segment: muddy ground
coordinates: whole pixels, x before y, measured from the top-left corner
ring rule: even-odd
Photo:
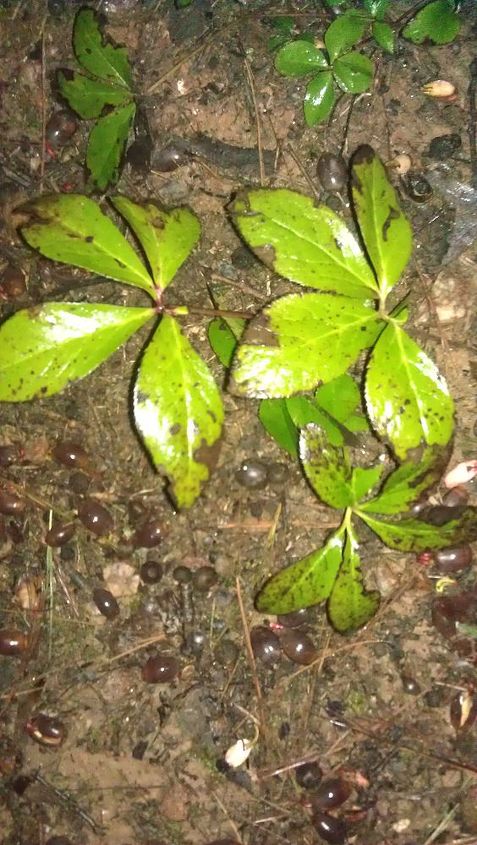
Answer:
[[[382,609],[365,629],[346,639],[332,632],[321,607],[313,611],[308,628],[317,650],[314,664],[303,668],[282,657],[272,668],[258,661],[254,673],[245,644],[245,630],[265,620],[253,610],[253,598],[266,576],[317,547],[337,519],[312,496],[297,466],[268,438],[257,419],[257,404],[225,395],[227,418],[219,466],[199,501],[187,514],[174,512],[131,427],[127,400],[133,363],[146,336],[138,336],[88,378],[51,399],[1,408],[0,445],[19,445],[21,458],[2,470],[2,488],[17,491],[27,504],[23,515],[3,517],[0,526],[0,625],[32,631],[35,645],[23,658],[0,657],[1,709],[1,840],[7,845],[43,845],[50,837],[64,835],[75,845],[193,845],[224,838],[250,845],[307,845],[322,841],[311,823],[310,792],[298,785],[293,769],[302,761],[317,761],[326,777],[342,774],[354,785],[349,799],[333,813],[346,822],[349,840],[357,845],[477,843],[477,728],[456,730],[450,719],[450,701],[477,682],[475,662],[452,651],[431,622],[430,608],[439,572],[385,549],[369,535],[362,535],[367,583],[383,593]],[[303,0],[234,3],[230,0],[197,0],[190,9],[174,10],[170,2],[117,2],[91,4],[107,13],[109,35],[127,46],[156,152],[171,134],[189,139],[197,132],[240,147],[257,148],[257,112],[263,149],[277,151],[276,164],[266,172],[266,183],[319,194],[314,167],[323,150],[349,155],[362,143],[372,144],[385,161],[406,152],[420,174],[436,168],[428,146],[437,135],[458,135],[462,147],[443,155],[455,179],[470,183],[468,67],[475,54],[477,26],[473,2],[463,3],[464,26],[454,45],[417,47],[400,39],[396,56],[375,55],[377,71],[372,91],[353,100],[341,98],[329,125],[306,129],[301,110],[303,84],[277,75],[267,44],[274,15],[292,13],[300,29],[322,34],[327,19],[321,3]],[[3,314],[50,298],[137,304],[142,294],[109,282],[87,286],[87,274],[38,258],[18,239],[14,207],[43,191],[84,190],[85,123],[53,159],[42,147],[42,125],[59,106],[52,83],[55,68],[73,65],[70,39],[76,3],[13,2],[0,4],[1,260],[24,270],[27,286],[3,297]],[[445,373],[458,408],[454,461],[476,456],[475,247],[464,242],[451,262],[444,258],[459,226],[477,221],[477,204],[456,205],[439,174],[428,203],[415,203],[395,174],[392,178],[415,230],[416,251],[401,289],[411,288],[412,332]],[[187,203],[202,220],[202,241],[174,281],[177,301],[251,311],[290,288],[244,250],[226,216],[227,201],[242,184],[259,184],[258,156],[244,172],[231,161],[195,158],[171,173],[162,173],[140,161],[124,167],[118,190],[136,199],[155,198],[168,207]],[[85,493],[101,499],[114,518],[114,532],[99,540],[80,527],[66,546],[48,550],[44,539],[49,519],[71,519]],[[170,684],[145,684],[140,669],[158,647],[179,658],[182,671]],[[24,726],[39,711],[58,717],[68,730],[59,748],[36,744]],[[278,480],[257,491],[239,485],[235,473],[243,460],[252,457],[279,466]],[[120,616],[108,621],[92,603],[92,588],[112,584],[106,566],[126,564],[119,572]],[[133,549],[129,540],[137,525],[151,516],[162,521],[164,540],[155,550]],[[257,720],[261,732],[247,765],[227,772],[221,763],[226,749],[240,738],[253,739]],[[85,467],[67,468],[51,456],[56,441],[80,442],[91,458]],[[192,571],[211,565],[217,582],[205,591],[176,582],[179,564]],[[439,77],[454,82],[459,95],[446,104],[424,97],[420,86]],[[205,320],[188,324],[188,334],[222,380],[224,374],[207,344]],[[149,586],[136,576],[147,558],[163,564],[163,579]],[[28,577],[31,611],[18,606],[18,582]],[[476,582],[473,568],[459,577],[464,587]],[[412,4],[395,2],[393,16],[407,13]]]

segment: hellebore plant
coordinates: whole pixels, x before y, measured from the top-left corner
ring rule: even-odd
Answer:
[[[446,547],[477,537],[477,509],[428,507],[417,517],[408,514],[413,504],[438,482],[449,459],[454,423],[454,407],[445,382],[430,358],[404,330],[408,310],[402,300],[389,311],[387,301],[408,262],[412,248],[412,233],[382,164],[369,146],[358,149],[352,164],[352,199],[360,240],[347,227],[344,221],[325,205],[315,206],[310,198],[285,189],[244,191],[232,204],[232,218],[244,240],[268,267],[297,284],[320,291],[291,294],[270,303],[247,324],[237,344],[235,338],[243,327],[215,323],[209,335],[215,346],[219,340],[223,360],[230,360],[234,346],[230,386],[235,394],[263,399],[259,414],[267,429],[292,454],[298,452],[306,476],[314,492],[328,506],[345,511],[340,525],[328,538],[324,546],[275,575],[258,594],[257,608],[266,613],[285,613],[327,600],[329,618],[336,629],[344,633],[362,626],[376,611],[380,594],[364,590],[355,521],[362,520],[388,547],[407,553]],[[368,350],[362,380],[367,416],[372,429],[388,447],[398,466],[382,480],[384,465],[353,468],[347,443],[368,425],[356,411],[360,396],[358,388],[346,371]],[[297,395],[314,389],[321,383],[313,398]]]

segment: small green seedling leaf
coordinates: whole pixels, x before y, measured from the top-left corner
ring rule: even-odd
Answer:
[[[325,432],[317,424],[310,424],[300,431],[299,449],[301,462],[306,476],[315,493],[325,504],[338,509],[343,509],[353,504],[353,492],[351,486],[352,471],[349,462],[349,457],[346,450],[340,447],[331,446]]]
[[[328,63],[323,52],[307,40],[297,40],[284,45],[278,52],[275,59],[275,67],[280,74],[289,77],[300,77],[305,76],[328,67]]]
[[[361,570],[361,563],[358,553],[358,545],[352,532],[348,528],[343,553],[343,561],[327,604],[328,616],[333,627],[341,634],[350,633],[362,627],[373,617],[379,608],[380,596],[378,591],[365,591]]]
[[[368,431],[368,423],[363,415],[356,413],[357,408],[361,408],[361,394],[355,381],[347,372],[320,386],[315,393],[315,403],[331,417],[351,432]]]
[[[454,546],[464,542],[474,542],[477,538],[477,509],[469,506],[459,517],[454,519],[450,518],[445,524],[437,526],[418,519],[404,518],[398,521],[385,521],[374,517],[360,508],[356,512],[366,523],[373,532],[390,548],[403,552],[417,552]],[[449,508],[451,518],[453,509]]]
[[[357,240],[339,216],[325,205],[315,206],[311,198],[286,189],[259,189],[244,192],[232,204],[233,222],[246,242],[254,251],[259,259],[271,269],[286,278],[299,284],[363,299],[377,298],[378,290],[375,279]]]
[[[401,211],[394,189],[388,180],[384,166],[372,148],[366,145],[358,149],[353,157],[352,168],[352,189],[353,203],[360,229],[366,248],[375,270],[383,300],[401,275],[410,257],[412,249],[412,232],[409,223]]]
[[[365,468],[357,467],[352,470],[351,487],[353,492],[354,504],[358,504],[378,483],[385,468],[381,465],[375,465],[377,466]]]
[[[146,349],[140,364],[134,389],[134,418],[136,426],[158,470],[165,473],[170,481],[172,494],[179,507],[190,507],[200,494],[202,484],[208,479],[218,454],[216,443],[221,433],[223,418],[223,408],[220,393],[209,369],[182,333],[176,320],[167,314],[162,319]]]
[[[361,509],[374,513],[385,515],[395,515],[408,511],[412,504],[429,492],[440,480],[451,456],[452,444],[450,440],[446,447],[435,446],[417,450],[408,460],[403,463],[386,478],[381,491],[376,497],[362,505]]]
[[[261,590],[256,600],[256,607],[261,612],[276,614],[284,614],[320,603],[329,596],[336,578],[342,560],[343,539],[341,529],[337,530],[331,536],[323,547],[289,566],[270,579]]]
[[[429,3],[417,13],[415,17],[405,26],[402,32],[403,37],[411,41],[415,44],[421,44],[427,39],[435,44],[446,44],[454,40],[460,29],[461,23],[458,15],[455,11],[454,3],[450,0],[436,0]]]
[[[126,49],[121,47],[116,47],[104,39],[100,28],[98,15],[91,9],[81,9],[76,16],[73,33],[73,44],[76,57],[80,65],[95,77],[129,88],[132,82],[132,77]]]
[[[234,392],[252,397],[267,398],[286,396],[312,389],[321,381],[328,381],[345,372],[361,351],[373,344],[382,328],[382,323],[374,310],[359,302],[346,297],[327,294],[308,293],[301,295],[289,295],[273,302],[248,324],[235,356],[232,372]]]
[[[136,109],[135,104],[131,102],[124,106],[115,109],[109,114],[99,118],[90,133],[87,150],[86,164],[90,174],[90,182],[100,190],[105,190],[109,183],[117,181],[119,174],[119,168],[131,127],[133,123]]]
[[[223,366],[227,368],[230,366],[237,346],[237,342],[243,332],[246,322],[243,318],[226,318],[228,319],[216,318],[209,323],[208,330],[208,339],[212,349]]]
[[[200,235],[200,224],[196,216],[187,208],[176,208],[166,213],[151,203],[140,205],[123,196],[117,196],[111,200],[114,206],[124,218],[134,232],[145,252],[156,288],[163,290],[169,285],[180,267],[188,257],[198,242]]]
[[[60,92],[74,111],[83,119],[90,119],[99,117],[106,106],[121,106],[131,99],[131,93],[123,87],[113,85],[98,79],[92,79],[81,74],[74,74],[73,78],[69,79],[60,71],[57,78]]]
[[[324,39],[325,45],[332,64],[338,56],[349,51],[362,37],[366,26],[366,20],[355,13],[349,11],[337,17],[330,25],[325,32]]]
[[[0,401],[18,402],[49,396],[61,390],[69,383],[90,373],[154,315],[153,309],[94,304],[49,303],[19,311],[0,326]]]
[[[286,399],[265,399],[260,402],[258,414],[260,420],[266,431],[273,437],[280,447],[287,451],[294,458],[298,458],[298,430],[289,412]]]
[[[454,407],[445,381],[432,361],[399,325],[390,322],[382,333],[373,349],[366,372],[365,393],[368,412],[372,424],[378,435],[389,443],[400,460],[407,460],[409,451],[426,446],[446,446],[452,438],[454,423]]]
[[[372,24],[372,34],[375,41],[386,53],[393,54],[395,50],[395,35],[390,25],[384,22],[377,20]]]
[[[326,120],[332,111],[336,101],[336,96],[333,81],[333,76],[331,71],[323,71],[311,80],[307,86],[304,99],[304,114],[307,125],[311,127]]]
[[[386,12],[390,4],[390,0],[363,0],[363,5],[365,10],[374,18],[379,21],[383,19]]]
[[[361,53],[354,51],[341,56],[334,61],[333,70],[334,77],[339,87],[346,93],[357,94],[362,93],[370,88],[373,77],[374,69],[373,62],[368,57]]]
[[[76,266],[121,282],[141,288],[152,294],[153,290],[153,282],[146,269],[135,252],[121,233],[108,217],[102,213],[97,203],[85,196],[74,194],[56,194],[45,196],[27,203],[21,209],[31,214],[32,222],[22,226],[21,232],[28,244],[45,256],[51,259]]]

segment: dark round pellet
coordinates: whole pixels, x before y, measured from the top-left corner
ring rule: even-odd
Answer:
[[[352,789],[349,783],[338,777],[325,779],[317,788],[312,797],[312,804],[315,809],[320,810],[329,810],[341,806],[351,795]]]
[[[341,155],[325,152],[320,156],[317,166],[317,175],[324,190],[333,193],[339,193],[345,188],[348,177],[348,172],[346,164]]]
[[[142,677],[145,682],[150,683],[167,683],[172,681],[178,675],[180,667],[179,663],[174,657],[160,653],[149,658],[142,668]]]
[[[456,547],[450,547],[436,551],[434,554],[434,559],[441,572],[447,573],[452,572],[457,572],[470,567],[473,559],[473,552],[470,544],[466,544]]]
[[[186,584],[192,582],[192,573],[191,568],[181,565],[175,567],[172,574],[174,579],[177,583],[181,583]]]
[[[119,605],[116,599],[110,591],[102,588],[94,588],[92,596],[93,600],[100,613],[108,619],[114,619],[119,615],[120,611]]]
[[[78,469],[89,469],[91,461],[85,449],[78,443],[74,441],[67,440],[63,441],[58,441],[52,449],[52,454],[55,460],[67,467]]]
[[[271,629],[264,626],[255,626],[250,631],[250,638],[254,657],[267,665],[275,664],[281,656],[281,647],[280,642],[277,636]]]
[[[137,529],[133,537],[132,543],[137,548],[153,548],[160,544],[163,538],[163,523],[158,520],[150,520]]]
[[[304,763],[295,769],[295,777],[297,782],[302,788],[309,789],[316,789],[320,784],[322,780],[322,770],[317,762],[311,762],[307,763]]]
[[[7,491],[0,491],[0,513],[5,515],[14,516],[25,512],[26,504],[25,500],[14,494]]]
[[[78,508],[78,517],[84,526],[98,537],[110,534],[112,532],[114,525],[113,519],[108,510],[103,505],[93,498],[86,498],[80,504]]]
[[[244,461],[240,467],[236,472],[236,478],[239,484],[249,489],[262,489],[268,484],[268,470],[266,465],[260,461],[252,459]]]
[[[163,576],[163,565],[157,561],[152,560],[144,562],[140,570],[140,576],[143,582],[149,584],[154,584],[160,581]]]
[[[76,527],[74,523],[59,523],[52,526],[46,534],[45,539],[46,544],[52,547],[59,547],[64,545],[70,541],[74,535]]]

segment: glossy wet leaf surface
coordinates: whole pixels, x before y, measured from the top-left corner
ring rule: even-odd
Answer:
[[[76,16],[73,34],[73,44],[76,57],[81,66],[94,76],[108,80],[129,88],[132,82],[131,70],[126,49],[122,47],[116,47],[105,38],[100,29],[98,15],[91,9],[82,9]]]
[[[393,30],[390,25],[384,22],[374,21],[372,28],[372,33],[375,40],[379,47],[389,54],[393,54],[395,49],[395,36]]]
[[[333,76],[331,71],[325,71],[320,73],[309,82],[306,88],[303,105],[305,120],[308,126],[311,127],[326,120],[330,116],[336,101],[336,97],[333,80]]]
[[[452,519],[444,524],[437,526],[427,523],[423,520],[409,518],[393,521],[384,521],[360,509],[360,515],[366,523],[382,540],[387,546],[402,552],[417,552],[457,545],[462,542],[473,542],[477,537],[477,509],[468,507],[459,519]]]
[[[329,381],[344,372],[356,358],[361,350],[371,346],[380,332],[382,325],[373,309],[357,301],[346,297],[310,293],[299,296],[291,295],[275,301],[248,325],[235,356],[233,370],[233,390],[239,394],[261,398],[285,396],[312,389],[321,381]]]
[[[343,539],[341,533],[337,530],[328,540],[324,546],[292,564],[271,578],[264,586],[259,593],[256,600],[256,607],[261,612],[282,614],[287,613],[322,602],[328,597],[331,591],[341,563],[342,555]]]
[[[454,10],[454,3],[450,0],[436,0],[425,5],[403,29],[402,35],[416,44],[421,44],[428,39],[435,44],[445,44],[454,40],[460,29],[460,20],[458,15]]]
[[[378,495],[363,506],[367,510],[373,513],[393,515],[405,512],[419,499],[439,482],[448,463],[452,450],[452,442],[445,447],[428,447],[416,450],[415,454],[399,466],[386,478],[381,491]]]
[[[73,79],[69,79],[60,71],[58,77],[59,90],[70,106],[82,119],[90,119],[99,117],[106,106],[115,106],[122,105],[132,98],[130,92],[123,87],[114,85],[98,79],[92,79],[81,74],[74,74]]]
[[[317,424],[309,424],[300,432],[299,450],[301,462],[306,476],[312,488],[316,494],[326,505],[342,510],[353,503],[353,492],[351,486],[352,471],[349,462],[349,456],[343,448],[334,446],[329,442],[326,434]]]
[[[258,414],[261,422],[263,426],[268,433],[278,444],[282,448],[290,454],[293,458],[298,458],[298,429],[290,413],[288,406],[288,400],[282,398],[278,399],[264,399],[260,402]]]
[[[90,174],[90,181],[97,189],[104,190],[110,182],[116,182],[119,176],[119,167],[124,153],[125,147],[134,119],[136,106],[133,102],[116,109],[106,116],[99,118],[90,133],[86,158],[86,164]]]
[[[371,60],[364,54],[353,51],[336,59],[333,66],[333,72],[335,80],[341,89],[346,93],[357,94],[362,93],[370,88],[373,78],[374,66]]]
[[[230,366],[236,349],[238,340],[241,336],[247,321],[240,318],[227,318],[227,320],[220,318],[215,318],[209,323],[208,330],[208,337],[211,347],[222,365],[227,368]]]
[[[326,69],[328,65],[326,58],[323,52],[308,41],[304,40],[298,40],[283,46],[278,52],[275,59],[275,66],[279,73],[285,76],[292,77],[301,77],[322,69]]]
[[[71,382],[90,373],[154,315],[152,308],[133,308],[98,304],[48,303],[41,306],[18,312],[0,327],[0,400],[17,402],[51,395],[61,390]]]
[[[177,208],[167,212],[160,209],[153,203],[140,205],[123,196],[117,196],[111,200],[114,206],[128,223],[138,239],[146,255],[156,288],[163,290],[169,285],[179,268],[188,257],[198,242],[201,230],[198,218],[188,208]]]
[[[377,465],[373,467],[355,467],[352,472],[351,484],[350,484],[353,494],[354,503],[360,502],[378,483],[385,468],[381,465]]]
[[[376,273],[380,289],[385,298],[400,277],[408,262],[412,251],[412,233],[410,225],[400,208],[395,190],[388,180],[384,166],[370,146],[361,146],[354,155],[352,166],[352,191],[353,203],[363,239]]]
[[[172,494],[179,507],[190,507],[198,497],[214,466],[218,455],[217,444],[222,429],[223,411],[221,396],[213,377],[205,362],[192,347],[175,319],[167,315],[162,318],[141,359],[134,389],[134,418],[136,426],[158,470],[169,478]]]
[[[336,630],[343,634],[357,630],[367,623],[375,614],[379,608],[380,596],[377,591],[366,591],[361,570],[361,563],[358,551],[358,545],[353,533],[348,529],[343,551],[343,561],[332,590],[327,606],[328,615],[331,623]]]
[[[151,291],[153,287],[152,279],[136,253],[119,230],[94,201],[85,196],[77,194],[55,194],[45,196],[26,204],[23,209],[31,215],[31,222],[21,228],[21,232],[27,243],[48,258],[82,268],[106,277]]]
[[[365,387],[367,409],[374,428],[383,439],[390,444],[399,459],[406,460],[409,451],[422,446],[445,446],[451,439],[454,426],[454,407],[446,383],[433,362],[399,325],[390,323],[380,336],[372,352],[367,369]]]
[[[299,284],[363,299],[377,297],[376,282],[358,242],[341,218],[325,205],[315,206],[310,198],[296,192],[285,189],[271,190],[252,190],[241,194],[232,205],[232,220],[249,246],[254,250],[260,260],[277,273]]]
[[[331,63],[341,54],[345,53],[360,40],[366,27],[366,20],[352,12],[346,12],[334,19],[327,29],[324,36],[325,45],[329,55]]]
[[[344,373],[316,389],[315,396],[315,401],[318,406],[327,412],[329,416],[337,421],[351,432],[365,431],[369,428],[365,417],[360,413],[362,402],[360,390],[355,380],[348,373]]]

